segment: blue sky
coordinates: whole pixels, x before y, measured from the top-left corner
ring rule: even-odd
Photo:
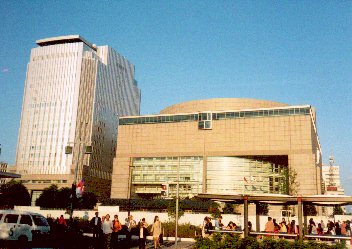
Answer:
[[[110,45],[131,61],[136,67],[136,78],[142,91],[142,114],[158,113],[163,108],[182,101],[220,97],[253,98],[271,100],[292,104],[311,104],[317,109],[317,125],[323,152],[323,160],[327,165],[329,154],[334,153],[336,164],[341,166],[341,177],[348,194],[352,194],[352,169],[351,114],[352,94],[352,1],[162,1],[151,1],[0,1],[0,11],[2,22],[0,29],[1,38],[0,61],[0,142],[2,149],[0,160],[14,164],[17,140],[27,63],[29,59],[30,49],[36,46],[35,41],[42,38],[71,34],[79,34],[89,41],[98,45]]]

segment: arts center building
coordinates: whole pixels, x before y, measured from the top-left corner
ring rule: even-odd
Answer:
[[[178,181],[180,197],[192,197],[200,193],[218,194],[288,194],[290,189],[289,172],[296,172],[296,182],[300,186],[295,189],[296,194],[309,195],[321,194],[322,183],[321,160],[321,150],[316,125],[315,112],[314,108],[308,105],[291,106],[286,104],[270,101],[251,99],[210,99],[185,102],[174,105],[163,110],[157,115],[134,116],[120,117],[119,122],[116,156],[113,163],[111,198],[161,198],[162,186],[166,187],[168,197],[175,196]]]

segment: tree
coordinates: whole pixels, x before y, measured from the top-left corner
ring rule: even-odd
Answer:
[[[217,218],[221,216],[220,205],[220,204],[216,202],[212,202],[210,206],[208,211],[210,212],[213,218]]]
[[[344,213],[342,208],[340,207],[342,206],[334,206],[333,211],[333,215],[343,215]]]
[[[90,192],[84,192],[82,196],[82,198],[79,198],[76,205],[77,205],[77,208],[82,209],[93,209],[97,202],[98,201],[96,195],[94,193]]]
[[[315,206],[311,204],[306,204],[303,206],[303,210],[304,216],[315,216],[317,215],[317,211]]]
[[[258,211],[257,209],[258,215],[268,215],[269,211],[269,205],[266,203],[259,202]],[[258,205],[257,203],[256,205]]]
[[[297,174],[296,170],[291,168],[292,169],[289,169],[287,174],[288,180],[288,189],[287,187],[288,193],[289,195],[296,196],[298,194],[300,186],[300,184],[297,180]]]
[[[64,188],[58,189],[58,190],[56,198],[56,204],[57,208],[61,208],[64,209],[69,207],[71,202],[71,196],[72,192],[71,188],[66,187],[62,187]]]
[[[53,184],[47,188],[45,188],[39,197],[36,201],[36,205],[41,207],[48,208],[59,208],[57,204],[58,193],[59,193],[57,185]]]
[[[0,186],[0,205],[6,208],[13,208],[15,205],[20,206],[29,206],[31,203],[31,198],[29,193],[27,189],[21,182],[13,180],[11,180],[11,181],[7,183]]]
[[[167,208],[167,212],[170,219],[171,220],[175,221],[176,219],[176,198],[173,198],[169,203],[169,204]],[[178,219],[184,215],[184,210],[183,210],[181,202],[179,202],[178,217]]]

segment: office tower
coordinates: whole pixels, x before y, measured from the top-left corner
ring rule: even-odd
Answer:
[[[45,187],[55,184],[59,187],[70,187],[74,180],[77,172],[77,180],[85,179],[86,189],[102,197],[109,196],[113,158],[115,153],[118,121],[118,116],[133,115],[139,115],[140,107],[140,91],[134,76],[135,67],[127,59],[108,46],[98,46],[90,43],[78,35],[65,36],[43,39],[36,41],[38,47],[32,49],[27,69],[21,119],[16,158],[17,172],[22,175],[21,179],[30,191],[33,202]],[[68,144],[73,147],[72,154],[65,154],[65,148]],[[87,146],[92,146],[92,154],[85,154]]]

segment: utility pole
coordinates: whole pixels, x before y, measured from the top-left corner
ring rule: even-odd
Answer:
[[[177,249],[178,235],[178,221],[179,205],[179,178],[180,162],[180,157],[178,157],[178,161],[177,174],[177,184],[176,201],[176,210],[175,227],[175,246]]]

